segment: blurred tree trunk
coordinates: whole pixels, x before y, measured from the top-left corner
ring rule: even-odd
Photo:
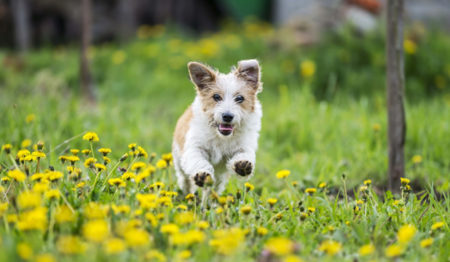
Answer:
[[[120,0],[118,3],[118,14],[119,20],[118,18],[119,37],[121,41],[125,41],[129,39],[134,36],[136,29],[136,23],[137,25],[136,19],[135,0]]]
[[[16,44],[18,48],[21,52],[26,52],[30,47],[30,28],[29,5],[29,0],[12,0],[11,5],[13,14],[14,24],[15,38]]]
[[[95,97],[93,87],[92,78],[90,70],[90,66],[88,54],[88,50],[91,42],[91,0],[82,0],[81,9],[82,16],[81,43],[80,73],[80,80],[81,88],[83,95],[89,102],[94,103],[95,101]]]
[[[388,173],[388,181],[389,189],[393,192],[398,192],[400,188],[400,177],[404,177],[404,147],[406,131],[405,111],[403,102],[404,96],[404,69],[403,46],[403,20],[404,0],[389,0],[387,3],[387,39],[386,44],[387,72],[387,101],[388,133],[389,162]]]

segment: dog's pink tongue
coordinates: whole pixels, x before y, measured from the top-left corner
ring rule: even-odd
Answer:
[[[230,125],[226,124],[220,124],[219,127],[220,130],[225,131],[232,131],[233,129],[234,128]]]

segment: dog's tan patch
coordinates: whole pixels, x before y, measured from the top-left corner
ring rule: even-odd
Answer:
[[[257,90],[250,86],[244,86],[246,87],[240,89],[238,93],[234,94],[236,95],[234,96],[241,95],[244,97],[244,101],[239,105],[241,106],[243,110],[251,112],[253,112],[255,107],[255,103],[257,98],[256,93],[257,95]]]
[[[213,110],[217,103],[218,102],[213,99],[214,94],[218,94],[219,95],[223,98],[224,94],[224,90],[216,85],[217,84],[210,84],[208,87],[198,91],[199,93],[202,104],[202,109],[205,113],[206,112]]]
[[[174,139],[178,146],[181,152],[183,152],[185,140],[186,138],[186,134],[189,129],[190,123],[192,119],[193,115],[192,109],[190,105],[179,119],[178,119],[174,134]]]

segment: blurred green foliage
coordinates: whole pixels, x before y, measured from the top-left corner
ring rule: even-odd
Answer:
[[[258,58],[262,66],[264,90],[260,95],[264,110],[263,125],[257,157],[257,172],[254,180],[257,184],[281,186],[265,178],[282,168],[291,169],[294,177],[306,185],[313,185],[321,181],[339,181],[340,175],[345,172],[355,184],[366,178],[373,178],[375,184],[384,185],[387,163],[385,94],[384,40],[382,29],[362,36],[347,27],[324,36],[320,43],[307,47],[289,47],[278,40],[282,38],[290,39],[288,35],[282,35],[266,23],[247,22],[241,25],[228,24],[219,32],[198,38],[161,26],[140,26],[136,39],[126,44],[107,43],[91,47],[90,54],[98,101],[97,107],[91,107],[80,98],[78,77],[79,61],[78,47],[64,46],[33,51],[21,62],[5,51],[0,52],[0,59],[4,65],[0,72],[0,108],[1,114],[0,143],[11,143],[17,147],[25,138],[45,140],[50,148],[54,148],[65,140],[89,130],[98,132],[104,143],[117,151],[133,141],[157,152],[169,152],[171,147],[171,135],[177,119],[196,95],[188,77],[186,63],[193,60],[204,62],[226,73],[240,59]],[[420,183],[437,183],[442,190],[448,190],[450,134],[448,121],[450,117],[448,84],[450,80],[450,63],[446,57],[450,57],[450,38],[446,33],[413,27],[406,33],[406,83],[408,128],[406,146],[407,176],[417,178]],[[414,164],[411,160],[414,155],[423,156],[423,162]],[[35,113],[36,121],[25,123],[25,116]],[[58,148],[55,153],[70,149],[64,145]]]

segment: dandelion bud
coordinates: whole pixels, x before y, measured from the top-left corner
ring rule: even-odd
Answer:
[[[213,185],[214,183],[210,175],[208,175],[207,177],[206,175],[205,181],[205,185],[209,187]]]
[[[12,146],[11,144],[6,144],[2,146],[2,151],[5,151],[6,154],[10,154]]]
[[[38,141],[37,144],[37,148],[38,150],[42,150],[44,147],[44,142],[40,141]]]
[[[251,207],[249,206],[245,206],[241,207],[240,211],[245,215],[248,215],[251,211]]]
[[[300,215],[300,220],[303,221],[308,217],[308,214],[304,212],[301,212]]]
[[[241,199],[241,194],[240,190],[237,190],[236,195],[236,199],[239,200]]]
[[[123,155],[122,156],[119,161],[121,162],[125,161],[128,157],[128,154],[126,153]]]
[[[345,180],[346,178],[346,177],[345,173],[341,175],[342,179]]]

